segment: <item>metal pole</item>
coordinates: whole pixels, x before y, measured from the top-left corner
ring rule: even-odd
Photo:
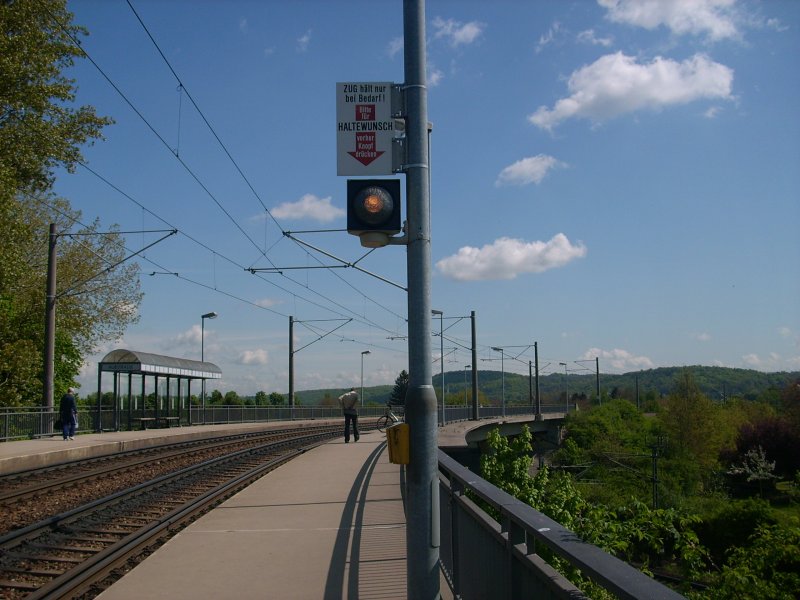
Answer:
[[[532,361],[529,360],[529,404],[532,408],[534,407],[533,394],[533,382],[532,365]]]
[[[206,380],[205,375],[203,375],[202,382],[202,398],[201,402],[202,422],[205,426],[206,420],[206,413],[205,409],[206,399]],[[201,362],[204,362],[204,325],[205,317],[201,317]]]
[[[293,327],[294,321],[293,316],[289,316],[289,392],[288,390],[290,410],[292,418],[294,418],[294,358]]]
[[[364,378],[363,376],[364,368],[364,356],[372,352],[368,350],[366,350],[361,352],[361,372],[360,395],[360,400],[363,406],[364,400],[364,386],[363,382]]]
[[[538,342],[534,342],[535,362],[535,379],[536,401],[536,413],[537,417],[541,418],[541,402],[539,382],[539,371],[538,348]]]
[[[444,426],[445,422],[445,392],[444,369],[443,340],[443,311],[432,309],[430,314],[440,317],[440,371],[441,399],[442,408],[441,417],[441,425]]]
[[[466,408],[468,404],[467,385],[467,380],[466,373],[468,368],[471,368],[471,365],[465,365],[464,368],[464,400],[465,398],[464,404],[465,408]]]
[[[477,353],[476,330],[476,314],[474,310],[471,313],[471,340],[472,362],[472,420],[478,420],[479,416],[478,383],[477,366]]]
[[[51,223],[49,227],[48,254],[48,260],[46,290],[45,346],[44,351],[44,368],[43,407],[51,410],[54,405],[54,364],[55,348],[56,282],[57,259],[56,246],[57,238],[55,224]]]
[[[501,385],[502,393],[501,398],[502,416],[504,417],[506,416],[505,403],[505,398],[504,375],[504,352],[501,348]]]
[[[596,357],[595,361],[596,363],[596,393],[598,405],[601,404],[600,384],[599,363],[599,357]]]
[[[434,600],[440,598],[439,549],[440,545],[438,483],[436,396],[432,386],[430,312],[431,249],[430,228],[429,159],[428,155],[425,38],[425,0],[403,0],[405,97],[407,113],[406,137],[407,151],[406,179],[408,236],[407,255],[408,290],[409,374],[406,411],[410,432],[410,462],[407,469],[407,599],[412,600]]]

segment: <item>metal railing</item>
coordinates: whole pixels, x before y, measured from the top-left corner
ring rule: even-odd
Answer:
[[[538,555],[537,549],[545,548],[581,571],[584,576],[623,600],[676,600],[684,597],[597,547],[580,540],[577,535],[546,516],[482,479],[439,450],[441,540],[440,561],[456,596],[462,600],[493,598],[514,600],[524,598],[577,600],[586,596]],[[500,515],[499,523],[467,496],[466,492],[483,501]]]
[[[77,431],[115,431],[141,429],[144,423],[153,422],[152,426],[165,425],[168,421],[177,426],[212,424],[247,423],[288,420],[308,420],[337,418],[341,416],[341,408],[328,406],[297,406],[293,408],[285,406],[217,405],[206,405],[205,409],[192,405],[190,416],[185,406],[179,410],[175,407],[159,409],[123,408],[116,410],[106,407],[99,411],[93,406],[79,406]],[[40,438],[60,434],[53,426],[59,415],[58,410],[35,407],[0,407],[0,441]],[[461,405],[446,407],[447,422],[471,419],[471,407]],[[361,419],[376,418],[384,413],[385,405],[360,406],[359,413]],[[506,416],[532,414],[531,406],[506,406]],[[495,418],[501,415],[500,406],[480,407],[480,418]],[[542,412],[563,412],[563,406],[542,406]],[[364,426],[368,427],[371,423],[364,419]]]

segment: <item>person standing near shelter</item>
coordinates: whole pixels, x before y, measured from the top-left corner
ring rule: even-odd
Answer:
[[[342,394],[338,399],[344,415],[345,423],[344,435],[345,443],[349,443],[350,437],[350,428],[352,424],[354,440],[357,442],[359,439],[358,422],[358,412],[357,410],[359,398],[357,393],[353,387],[349,392]]]
[[[74,440],[75,424],[77,416],[77,407],[76,400],[74,396],[75,391],[73,388],[69,388],[66,394],[63,395],[60,401],[59,413],[62,426],[63,440]]]

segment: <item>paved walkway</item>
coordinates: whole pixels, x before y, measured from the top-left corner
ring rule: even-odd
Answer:
[[[98,597],[104,600],[139,600],[143,598],[167,598],[171,600],[236,599],[402,599],[406,597],[406,522],[401,494],[401,466],[389,464],[384,435],[374,432],[363,434],[359,443],[330,442],[308,452],[273,471],[192,524]],[[444,599],[453,597],[444,579],[441,586]]]

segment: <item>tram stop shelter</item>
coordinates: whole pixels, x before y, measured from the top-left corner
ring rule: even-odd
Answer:
[[[202,405],[194,408],[195,422],[200,422],[205,410],[205,380],[222,378],[222,370],[213,363],[123,349],[116,349],[109,353],[99,362],[95,430],[99,432],[105,430],[120,430],[122,421],[127,420],[127,429],[134,429],[134,423],[145,429],[148,425],[167,426],[193,423],[193,410],[191,406],[191,385],[193,380],[200,380],[202,387]],[[104,410],[102,404],[102,386],[104,373],[111,373],[113,377],[113,394],[112,405]],[[134,376],[139,376],[140,386],[138,396],[133,391]],[[150,398],[145,394],[150,377],[152,382]]]

